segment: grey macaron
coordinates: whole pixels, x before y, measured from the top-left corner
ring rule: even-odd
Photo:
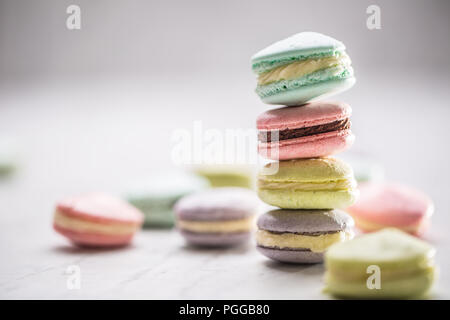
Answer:
[[[323,254],[327,247],[335,242],[339,242],[344,241],[353,237],[352,228],[354,224],[353,219],[346,213],[340,210],[289,210],[280,209],[270,211],[260,216],[257,223],[258,228],[257,239],[257,248],[264,255],[271,259],[282,262],[293,263],[319,263],[323,261]],[[307,244],[303,248],[300,244]]]
[[[220,247],[236,245],[247,241],[250,237],[250,232],[254,223],[254,217],[259,207],[260,203],[256,195],[253,191],[247,189],[234,187],[224,187],[222,188],[214,188],[188,195],[177,202],[174,208],[176,216],[176,224],[181,234],[189,244],[199,246]]]

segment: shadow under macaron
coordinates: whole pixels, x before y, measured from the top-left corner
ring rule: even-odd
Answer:
[[[323,263],[318,263],[314,264],[306,263],[301,264],[297,263],[291,263],[281,262],[273,260],[264,260],[264,266],[270,269],[283,272],[296,273],[301,273],[307,275],[322,275],[325,269]]]
[[[132,244],[128,244],[117,246],[107,246],[103,247],[91,246],[86,246],[75,244],[69,243],[66,245],[60,245],[52,247],[51,251],[61,254],[73,255],[86,254],[93,254],[97,255],[103,253],[119,252],[131,249],[136,246]]]
[[[249,243],[244,243],[236,245],[212,246],[198,245],[187,243],[185,243],[181,248],[186,251],[193,254],[206,254],[229,255],[240,255],[248,253],[249,251],[253,249],[252,245]]]

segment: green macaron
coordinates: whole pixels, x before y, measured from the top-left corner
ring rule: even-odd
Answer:
[[[271,205],[286,209],[324,209],[345,208],[354,203],[358,194],[355,181],[351,167],[338,159],[330,157],[324,158],[300,159],[282,161],[270,163],[263,167],[258,176],[258,196],[265,202]]]
[[[258,83],[256,91],[262,101],[269,104],[292,105],[299,105],[315,99],[332,95],[350,88],[355,82],[350,59],[346,53],[344,43],[325,35],[314,32],[302,32],[273,44],[255,54],[251,60],[253,71],[258,75]]]
[[[391,228],[358,237],[344,243],[335,244],[328,248],[325,257],[326,272],[325,277],[326,287],[325,291],[337,297],[350,298],[392,298],[396,299],[407,298],[421,298],[426,296],[434,281],[436,272],[434,260],[435,250],[432,246],[421,240],[396,229]]]
[[[253,189],[254,187],[254,177],[255,175],[254,168],[250,166],[238,165],[202,165],[194,168],[194,172],[199,175],[207,179],[212,187],[239,187]]]
[[[130,186],[125,194],[125,198],[133,205],[139,209],[145,214],[144,227],[149,228],[166,228],[174,226],[174,216],[173,207],[177,200],[186,195],[210,187],[207,180],[194,174],[181,171],[170,171],[165,173],[160,173],[152,175],[148,179],[134,183]]]

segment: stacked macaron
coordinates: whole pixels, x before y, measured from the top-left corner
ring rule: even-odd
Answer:
[[[345,103],[339,102],[310,101],[343,91],[351,87],[355,81],[350,60],[342,43],[330,37],[315,32],[303,32],[273,44],[252,56],[252,68],[259,78],[256,92],[264,103],[286,105],[283,107],[268,111],[260,115],[257,120],[258,138],[258,152],[262,157],[273,161],[264,166],[258,176],[258,196],[268,204],[282,209],[267,212],[258,219],[257,243],[258,249],[262,254],[274,260],[291,263],[315,263],[322,262],[324,253],[331,244],[345,241],[353,237],[353,220],[348,214],[341,210],[354,203],[358,194],[352,169],[344,162],[330,156],[345,150],[351,146],[354,140],[350,127],[351,107]]]

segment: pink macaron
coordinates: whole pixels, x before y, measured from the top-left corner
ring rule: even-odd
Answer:
[[[108,247],[123,246],[129,244],[135,234],[140,228],[143,222],[143,215],[139,210],[118,198],[102,193],[92,193],[90,194],[67,198],[57,203],[54,215],[53,226],[55,230],[69,239],[76,245],[96,247]]]
[[[340,102],[326,102],[318,101],[295,107],[286,107],[270,110],[260,115],[257,120],[258,138],[259,141],[258,148],[259,153],[262,157],[274,160],[286,160],[300,158],[309,158],[327,156],[335,154],[348,148],[354,143],[354,136],[350,129],[351,124],[350,120],[351,112],[351,107],[347,104]]]
[[[347,210],[353,217],[358,228],[365,232],[372,232],[387,227],[395,227],[411,234],[419,236],[423,234],[429,226],[429,219],[433,212],[433,204],[430,198],[420,191],[408,186],[391,182],[379,182],[377,183],[364,183],[359,186],[360,194],[358,201]]]

